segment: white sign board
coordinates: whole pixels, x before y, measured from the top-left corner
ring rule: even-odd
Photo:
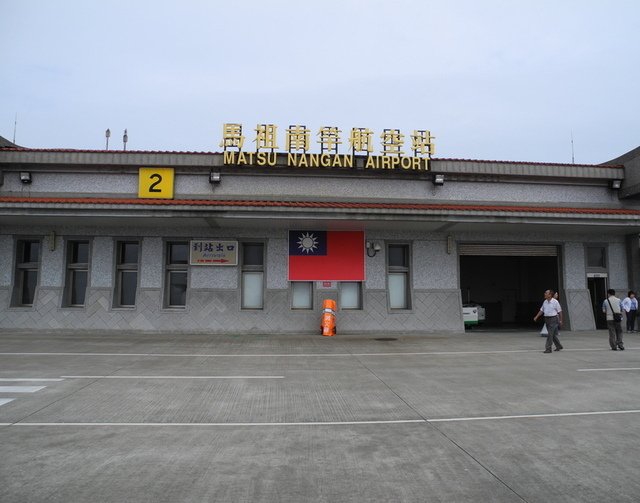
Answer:
[[[238,241],[232,241],[206,240],[194,240],[190,241],[190,265],[204,265],[227,266],[236,266],[238,263]]]

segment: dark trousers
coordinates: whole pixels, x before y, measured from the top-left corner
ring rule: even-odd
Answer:
[[[626,315],[626,323],[627,331],[631,331],[635,330],[635,324],[637,312],[637,310],[630,310]]]
[[[621,322],[617,322],[612,320],[607,320],[607,326],[609,334],[609,342],[612,349],[623,346],[622,333],[622,329]]]
[[[546,341],[545,350],[551,350],[553,343],[557,349],[562,347],[558,338],[558,329],[559,325],[557,315],[552,317],[545,317],[545,325],[546,323],[548,333]]]

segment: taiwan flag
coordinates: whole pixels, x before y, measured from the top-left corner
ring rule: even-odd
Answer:
[[[364,231],[289,231],[289,281],[365,281],[364,236]]]

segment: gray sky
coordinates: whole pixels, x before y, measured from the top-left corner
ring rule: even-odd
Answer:
[[[345,144],[351,127],[368,127],[379,135],[384,128],[397,128],[409,136],[414,129],[429,129],[436,138],[436,157],[561,162],[571,162],[571,137],[573,133],[576,163],[601,163],[640,145],[640,4],[639,0],[528,0],[323,1],[111,0],[0,0],[0,135],[12,140],[17,113],[16,142],[26,147],[103,149],[105,129],[111,128],[110,148],[121,148],[123,129],[128,128],[130,150],[218,151],[224,122],[241,122],[250,141],[257,123],[277,124],[280,135],[279,147],[284,151],[284,130],[291,124],[304,124],[315,133],[322,126],[340,126]]]

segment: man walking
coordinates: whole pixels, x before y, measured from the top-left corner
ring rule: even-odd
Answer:
[[[545,300],[540,309],[533,319],[537,321],[540,316],[544,316],[546,326],[548,333],[544,353],[552,353],[552,343],[555,344],[555,350],[560,352],[563,348],[558,338],[558,332],[559,328],[562,324],[562,310],[559,302],[554,297],[554,290],[546,290],[544,293]]]
[[[615,296],[615,290],[610,288],[607,292],[608,298],[603,302],[602,309],[606,315],[608,332],[609,332],[609,342],[612,350],[625,350],[622,338],[622,328],[621,323],[622,319],[621,306],[621,300]]]
[[[627,296],[622,302],[622,307],[626,313],[626,324],[627,332],[630,333],[635,331],[635,324],[636,316],[638,312],[638,301],[634,291],[629,291]]]

